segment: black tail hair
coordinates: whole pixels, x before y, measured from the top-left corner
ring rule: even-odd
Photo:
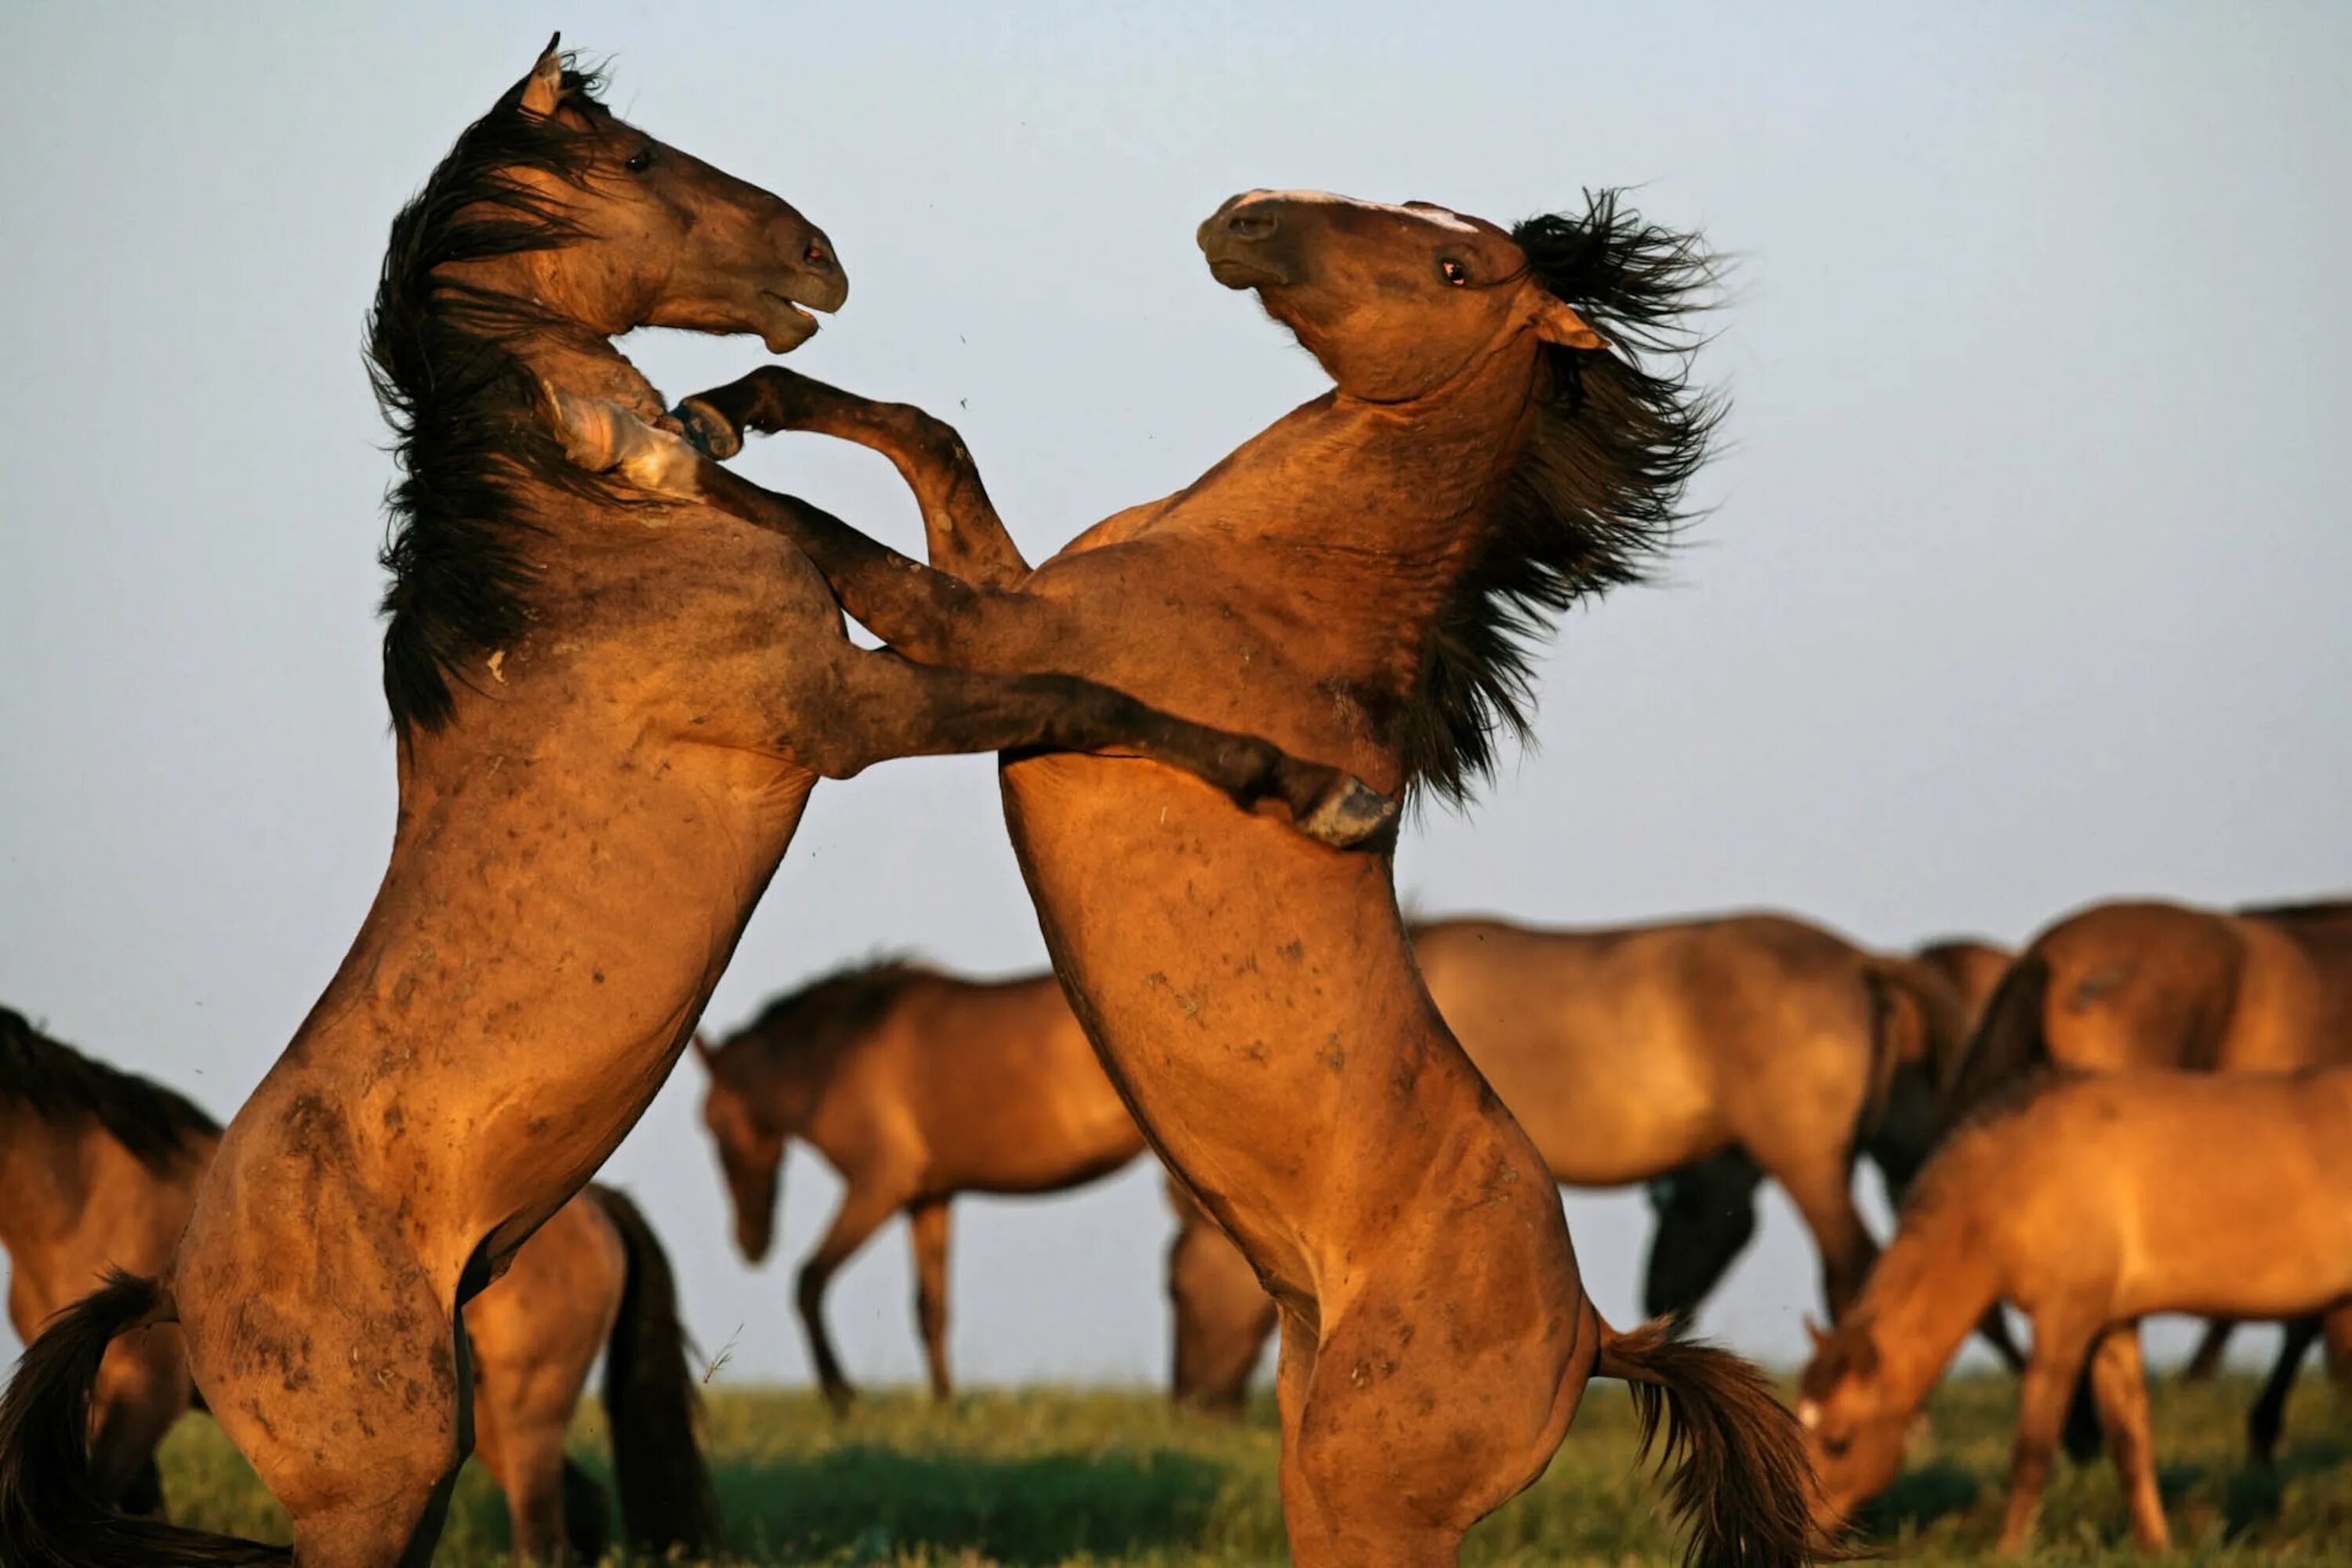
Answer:
[[[1947,1133],[1998,1091],[2052,1062],[2044,1026],[2045,1005],[2052,971],[2046,956],[2031,951],[2013,963],[1999,983],[1969,1042],[1946,1097],[1942,1125]]]
[[[289,1563],[290,1550],[177,1527],[124,1514],[100,1491],[92,1473],[88,1446],[89,1399],[110,1342],[130,1330],[173,1320],[173,1307],[157,1280],[116,1270],[100,1289],[53,1318],[26,1350],[0,1405],[0,1563],[12,1568],[219,1568],[223,1565]]]
[[[1789,1568],[1843,1557],[1813,1521],[1815,1484],[1798,1423],[1755,1366],[1724,1350],[1697,1341],[1675,1339],[1667,1321],[1657,1320],[1622,1335],[1601,1325],[1597,1373],[1630,1384],[1638,1416],[1641,1451],[1646,1459],[1664,1427],[1661,1468],[1667,1471],[1668,1503],[1692,1531],[1683,1555],[1684,1568]]]
[[[656,1554],[678,1545],[689,1555],[701,1555],[719,1543],[716,1498],[696,1433],[699,1405],[671,1265],[650,1225],[633,1201],[618,1190],[593,1184],[588,1189],[615,1226],[628,1258],[628,1272],[619,1311],[607,1351],[604,1391],[625,1533],[633,1546]]]

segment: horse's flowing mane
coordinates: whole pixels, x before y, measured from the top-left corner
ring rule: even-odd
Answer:
[[[463,133],[418,194],[395,216],[367,330],[366,361],[379,405],[396,436],[395,458],[403,475],[386,495],[391,525],[380,560],[393,578],[384,595],[383,686],[396,731],[439,729],[453,710],[448,679],[467,660],[520,635],[531,618],[527,595],[532,574],[516,535],[531,528],[523,516],[520,486],[526,481],[591,498],[608,495],[601,480],[572,464],[535,414],[541,392],[511,346],[517,337],[564,325],[563,320],[520,300],[457,282],[443,268],[564,246],[584,237],[564,207],[516,175],[532,170],[583,187],[600,142],[599,77],[575,68],[567,55],[562,101],[589,117],[588,131],[523,111],[520,82]]]
[[[2352,921],[2352,899],[2338,899],[2244,906],[2234,911],[2242,917],[2290,924]]]
[[[1559,616],[1580,598],[1641,580],[1685,520],[1682,492],[1705,458],[1724,408],[1720,398],[1692,386],[1688,363],[1697,345],[1687,323],[1720,275],[1717,264],[1695,237],[1647,225],[1606,190],[1587,194],[1584,214],[1534,216],[1512,229],[1538,283],[1574,309],[1615,346],[1601,353],[1546,345],[1534,429],[1505,483],[1496,510],[1425,644],[1415,696],[1403,715],[1400,742],[1409,785],[1459,805],[1496,768],[1498,731],[1528,740],[1534,702],[1532,658]]]
[[[40,1033],[20,1013],[0,1006],[0,1097],[21,1102],[53,1125],[83,1116],[94,1120],[143,1165],[162,1175],[178,1160],[194,1152],[194,1141],[219,1135],[221,1126],[196,1105],[169,1089],[94,1060]]]
[[[814,1057],[829,1053],[871,1028],[908,985],[935,973],[906,955],[886,955],[845,965],[771,1000],[753,1019],[729,1039],[722,1050],[740,1041],[780,1056]]]

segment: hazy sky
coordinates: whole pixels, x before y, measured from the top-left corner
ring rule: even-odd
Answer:
[[[550,28],[614,60],[614,105],[656,134],[782,194],[833,235],[855,283],[850,304],[793,363],[851,388],[919,402],[958,422],[1033,556],[1119,506],[1169,491],[1321,384],[1311,360],[1202,268],[1191,230],[1227,194],[1265,184],[1437,201],[1506,221],[1612,184],[1742,258],[1705,374],[1733,391],[1732,446],[1702,483],[1717,510],[1661,588],[1624,593],[1569,621],[1544,676],[1542,739],[1463,820],[1439,815],[1407,837],[1398,879],[1422,906],[1586,923],[1769,902],[1890,945],[1960,929],[2016,940],[2076,902],[2126,890],[2231,901],[2352,884],[2352,545],[2341,497],[2352,342],[2352,10],[2339,5],[1603,7],[1558,5],[1078,6],[670,6],[127,7],[9,3],[0,146],[0,996],[97,1053],[184,1087],[225,1117],[276,1056],[341,959],[381,875],[393,813],[392,756],[377,679],[379,499],[391,472],[358,345],[387,222],[466,124],[527,68]],[[817,968],[887,945],[986,973],[1043,963],[985,760],[893,763],[822,790],[709,1014],[723,1027]],[[1157,1176],[1140,1169],[1069,1200],[959,1205],[954,1350],[972,1379],[1159,1379],[1166,1360]],[[678,1259],[695,1330],[741,1377],[803,1377],[789,1269],[819,1233],[836,1184],[804,1150],[790,1159],[781,1259],[754,1275],[732,1257],[689,1064],[606,1172],[644,1199]],[[1777,1202],[1764,1238],[1710,1314],[1711,1327],[1759,1354],[1795,1357],[1814,1294],[1811,1252]],[[894,1225],[839,1283],[832,1315],[851,1370],[870,1380],[915,1374],[902,1228]],[[757,450],[747,468],[912,545],[913,510],[879,459],[798,439]],[[1643,1207],[1619,1196],[1569,1205],[1590,1287],[1621,1326],[1635,1317]],[[729,377],[763,358],[758,343],[650,335],[628,348],[674,394]]]

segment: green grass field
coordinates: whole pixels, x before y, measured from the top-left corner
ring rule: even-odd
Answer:
[[[1172,1412],[1154,1392],[1045,1390],[976,1394],[944,1410],[907,1393],[873,1395],[840,1424],[806,1394],[721,1389],[710,1394],[709,1437],[737,1562],[763,1564],[1259,1564],[1284,1560],[1275,1477],[1277,1440],[1266,1401],[1239,1426]],[[2179,1562],[2223,1564],[2352,1563],[2352,1451],[2332,1394],[2313,1383],[2299,1391],[2280,1464],[2272,1474],[2250,1473],[2241,1456],[2241,1423],[2253,1386],[2242,1378],[2211,1388],[2159,1390],[2159,1442]],[[1630,1402],[1621,1386],[1598,1382],[1548,1475],[1471,1536],[1465,1560],[1478,1564],[1674,1564],[1675,1537],[1656,1510],[1658,1489],[1634,1468]],[[1937,1396],[1904,1482],[1882,1505],[1878,1552],[1901,1562],[1942,1564],[1979,1561],[1999,1521],[2015,1384],[1990,1376],[1955,1381]],[[285,1520],[208,1420],[196,1415],[174,1431],[164,1454],[165,1489],[175,1518],[283,1541]],[[2046,1506],[2036,1563],[2132,1563],[2112,1475],[2103,1465],[2061,1470]],[[504,1502],[477,1465],[463,1477],[437,1563],[455,1568],[503,1563]],[[603,1479],[606,1463],[600,1417],[588,1415],[576,1434],[576,1453]]]

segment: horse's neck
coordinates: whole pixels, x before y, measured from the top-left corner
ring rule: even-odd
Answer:
[[[15,1254],[34,1239],[71,1225],[84,1205],[89,1180],[89,1139],[104,1135],[81,1117],[64,1126],[53,1123],[24,1101],[0,1099],[0,1243]]]
[[[1922,1402],[1999,1293],[1994,1264],[1974,1237],[1967,1235],[1966,1200],[1956,1194],[1947,1206],[1905,1227],[1875,1264],[1853,1312],[1867,1315],[1884,1367],[1883,1381],[1891,1405],[1912,1409]]]
[[[1321,624],[1360,649],[1369,672],[1384,668],[1408,681],[1417,673],[1422,647],[1483,531],[1531,420],[1536,368],[1531,352],[1503,353],[1435,395],[1403,405],[1368,404],[1336,391],[1297,408],[1231,455],[1153,519],[1150,531],[1196,531],[1213,536],[1224,564],[1238,577],[1281,584],[1287,604],[1302,584],[1312,584]],[[1360,625],[1336,625],[1352,611]]]

